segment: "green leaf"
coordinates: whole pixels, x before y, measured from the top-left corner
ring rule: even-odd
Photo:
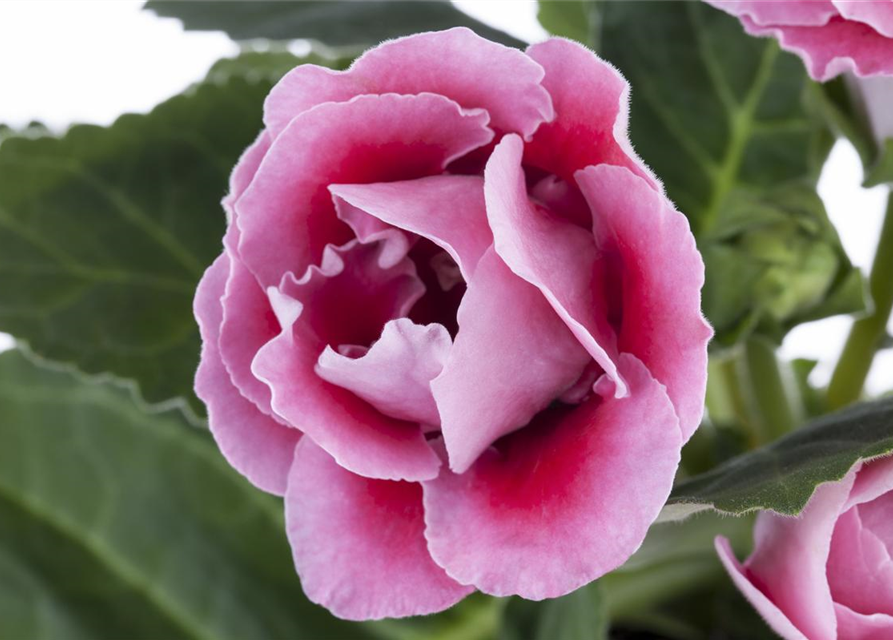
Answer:
[[[787,332],[797,324],[839,314],[865,311],[867,306],[866,288],[861,272],[852,265],[814,187],[804,182],[794,182],[758,192],[744,190],[731,193],[714,226],[701,242],[706,269],[706,279],[703,297],[704,310],[717,332],[715,347],[736,344],[754,330],[779,342]]]
[[[369,638],[367,627],[338,620],[303,597],[284,532],[281,501],[255,490],[229,467],[206,432],[188,426],[178,412],[149,415],[139,412],[128,395],[112,386],[86,382],[71,375],[38,368],[14,350],[0,356],[0,638],[95,640],[128,638],[269,639]]]
[[[589,21],[598,15],[592,11],[592,0],[539,0],[537,17],[539,22],[550,34],[568,38],[592,46],[595,39],[593,25]]]
[[[357,45],[373,45],[383,40],[424,31],[438,30],[458,26],[469,27],[485,38],[522,48],[524,43],[465,14],[445,0],[309,0],[298,1],[278,0],[150,0],[144,7],[160,16],[180,18],[187,30],[222,30],[237,40],[264,38],[280,40],[313,39],[334,46]]]
[[[893,185],[893,138],[888,138],[880,148],[878,154],[872,165],[868,166],[863,186],[867,188],[889,183]]]
[[[608,621],[605,615],[599,582],[594,582],[560,598],[536,602],[514,597],[509,600],[504,613],[503,624],[500,631],[500,640],[598,640],[607,639]]]
[[[261,126],[262,103],[275,78],[287,65],[280,57],[275,73],[270,71],[269,58],[258,54],[215,65],[217,81],[209,81],[165,102],[146,115],[124,115],[108,128],[84,125],[72,127],[62,138],[31,135],[6,137],[0,145],[0,271],[6,283],[0,290],[0,330],[13,334],[44,358],[71,364],[90,374],[107,373],[137,382],[143,398],[153,404],[184,397],[195,414],[204,411],[191,389],[201,344],[191,308],[196,285],[204,270],[219,253],[226,220],[219,202],[227,191],[228,175],[243,149],[253,141]],[[256,82],[243,77],[258,68]]]
[[[206,81],[221,83],[227,82],[234,77],[254,82],[265,82],[274,83],[296,66],[303,64],[314,64],[338,70],[346,69],[352,61],[351,57],[333,57],[314,52],[304,56],[298,56],[290,52],[286,46],[276,42],[270,43],[267,50],[262,51],[246,48],[236,58],[224,58],[217,61],[208,72]]]
[[[710,508],[725,513],[737,515],[756,510],[771,510],[781,514],[796,515],[803,509],[817,486],[822,483],[840,480],[857,461],[893,453],[893,398],[869,403],[858,404],[839,412],[822,417],[763,448],[743,454],[706,473],[684,481],[675,488],[662,515],[661,520],[673,520]]]
[[[689,218],[699,237],[714,227],[731,193],[744,189],[759,190],[796,178],[815,181],[833,140],[820,117],[807,109],[803,94],[810,84],[800,60],[780,50],[775,40],[745,35],[738,20],[700,2],[597,2],[601,19],[600,54],[618,66],[632,84],[630,131],[635,148],[666,184],[668,194]]]

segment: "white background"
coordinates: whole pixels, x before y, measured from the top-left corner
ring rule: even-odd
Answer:
[[[222,33],[185,33],[176,19],[162,19],[141,10],[141,0],[0,0],[0,122],[16,127],[38,119],[59,132],[74,121],[107,125],[123,112],[145,112],[202,77],[217,58],[236,55],[238,48]],[[871,263],[883,213],[886,189],[861,190],[861,168],[855,152],[847,143],[837,143],[823,174],[819,189],[852,260],[866,272]],[[817,358],[820,362],[812,380],[820,385],[827,382],[851,321],[848,317],[837,317],[796,328],[783,344],[784,356]],[[459,0],[456,4],[469,13],[522,39],[534,41],[547,37],[535,19],[536,3],[520,0]],[[869,377],[868,392],[877,393],[893,389],[893,349],[880,355]],[[10,338],[0,333],[0,348],[11,346]]]

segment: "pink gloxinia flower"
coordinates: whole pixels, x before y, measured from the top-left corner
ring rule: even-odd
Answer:
[[[811,76],[817,81],[825,81],[845,71],[854,71],[858,76],[893,75],[893,0],[706,0],[709,4],[739,18],[748,34],[756,36],[774,36],[784,49],[795,53],[803,59]]]
[[[754,531],[755,549],[743,566],[735,558],[727,540],[721,537],[716,540],[717,552],[736,585],[775,631],[787,640],[881,640],[893,637],[893,457],[856,465],[841,481],[819,486],[801,515],[795,518],[764,512],[759,514]]]
[[[628,85],[617,71],[578,44],[556,38],[518,52],[459,29],[392,40],[364,54],[344,73],[305,64],[287,74],[266,99],[263,133],[239,161],[224,203],[230,217],[223,253],[202,279],[194,305],[204,343],[195,389],[208,406],[211,430],[228,461],[262,490],[285,496],[287,532],[306,595],[344,618],[360,619],[428,613],[447,608],[473,590],[538,599],[563,595],[620,565],[638,547],[669,493],[682,445],[700,423],[705,386],[706,344],[711,334],[698,309],[704,269],[686,220],[664,196],[659,182],[633,153],[626,135]]]

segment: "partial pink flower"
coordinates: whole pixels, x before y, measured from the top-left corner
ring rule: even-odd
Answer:
[[[722,561],[737,586],[773,629],[786,640],[861,640],[893,638],[893,474],[893,457],[857,464],[841,481],[820,485],[799,517],[787,517],[768,512],[759,514],[754,532],[755,549],[743,566],[735,557],[726,538],[717,537],[716,547]]]
[[[710,4],[740,19],[747,33],[756,36],[771,36],[776,38],[784,49],[797,54],[803,59],[811,76],[817,81],[826,81],[846,71],[852,71],[858,76],[893,75],[893,0],[705,0]]]
[[[196,390],[209,407],[210,428],[228,461],[259,488],[285,497],[287,532],[307,597],[346,619],[364,619],[424,614],[446,609],[473,590],[538,599],[564,595],[620,565],[636,550],[669,494],[682,446],[700,423],[706,380],[706,345],[712,333],[699,312],[704,269],[686,220],[668,201],[658,180],[633,152],[626,133],[629,86],[617,71],[578,44],[556,38],[519,52],[459,29],[395,39],[368,52],[343,73],[304,64],[285,76],[265,101],[265,129],[237,165],[225,203],[229,221],[223,254],[204,276],[194,304],[204,343]]]

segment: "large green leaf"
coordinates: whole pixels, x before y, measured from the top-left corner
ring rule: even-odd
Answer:
[[[771,510],[782,514],[795,515],[801,511],[819,484],[841,479],[857,461],[893,453],[893,397],[870,403],[864,403],[821,418],[760,449],[736,457],[708,472],[684,481],[675,488],[662,515],[661,520],[673,520],[709,508],[725,513],[738,515],[756,510]]]
[[[191,389],[201,343],[191,309],[195,287],[203,271],[220,251],[225,218],[219,202],[226,192],[229,172],[244,148],[254,139],[260,129],[263,98],[291,59],[277,55],[275,66],[265,57],[255,54],[215,66],[213,78],[162,104],[146,115],[125,115],[109,127],[73,126],[63,137],[6,136],[0,145],[0,273],[6,282],[0,289],[0,330],[12,333],[43,357],[72,364],[89,373],[109,373],[137,382],[143,397],[152,404],[183,397],[197,413],[202,411]]]
[[[284,534],[281,502],[256,490],[228,467],[206,432],[188,426],[177,412],[149,415],[139,412],[129,397],[117,388],[38,368],[15,351],[0,355],[0,638],[91,640],[130,638],[287,639],[370,638],[367,627],[337,620],[303,596]]]
[[[317,40],[330,45],[373,45],[383,40],[413,33],[463,26],[471,28],[484,37],[513,46],[524,46],[522,42],[465,14],[445,0],[208,0],[150,0],[144,7],[161,16],[179,18],[188,30],[223,30],[236,40],[259,38],[284,40],[304,38]]]
[[[809,82],[800,60],[780,50],[774,39],[754,38],[745,34],[737,20],[701,2],[636,1],[638,2],[596,2],[600,16],[599,54],[618,66],[632,84],[630,131],[635,148],[664,181],[669,195],[690,219],[698,236],[715,225],[734,190],[763,189],[784,181],[805,178],[815,180],[832,141],[820,117],[807,111],[804,95]]]

